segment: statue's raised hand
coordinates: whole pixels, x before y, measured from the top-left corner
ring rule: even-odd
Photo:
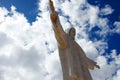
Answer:
[[[55,9],[52,1],[50,0],[49,1],[49,5],[51,13],[55,12]]]
[[[49,1],[49,5],[51,14],[50,15],[52,22],[56,22],[56,21],[58,17],[58,16],[57,12],[56,12],[52,1],[50,0]]]

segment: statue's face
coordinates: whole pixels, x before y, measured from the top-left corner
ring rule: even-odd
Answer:
[[[69,35],[74,39],[76,34],[76,32],[75,28],[71,28],[69,31]]]

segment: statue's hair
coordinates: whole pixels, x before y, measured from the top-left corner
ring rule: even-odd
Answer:
[[[73,41],[75,39],[76,31],[74,27],[70,27],[72,28],[68,28],[66,31],[67,34],[73,38]],[[71,30],[74,30],[74,34],[73,31],[71,35]]]
[[[75,28],[73,27],[71,27],[67,29],[66,32],[68,34],[70,34],[70,32],[73,28],[75,31]]]

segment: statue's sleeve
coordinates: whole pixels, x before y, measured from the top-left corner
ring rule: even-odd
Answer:
[[[93,70],[95,68],[93,67],[100,68],[99,64],[98,66],[96,62],[88,58],[82,48],[78,45],[77,44],[77,48],[79,49],[79,55],[77,55],[82,57],[82,58],[85,62],[89,69]]]
[[[88,58],[87,59],[88,61],[87,62],[88,68],[92,70],[93,70],[95,66],[97,68],[100,69],[100,66],[96,64],[98,63]]]
[[[60,23],[59,17],[56,11],[53,13],[52,12],[50,16],[53,27],[53,28],[57,42],[59,47],[64,48],[68,47],[67,46],[67,41],[66,34],[63,29]]]

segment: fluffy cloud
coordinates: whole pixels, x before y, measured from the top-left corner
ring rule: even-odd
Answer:
[[[45,43],[41,42],[44,40],[43,36],[40,32],[38,33],[35,28],[31,28],[30,24],[28,23],[24,15],[20,13],[16,12],[15,8],[13,5],[10,12],[8,11],[4,8],[0,8],[4,13],[5,14],[1,13],[1,17],[5,16],[4,17],[4,22],[3,20],[0,24],[0,45],[1,43],[0,50],[0,71],[1,71],[0,75],[2,80],[16,80],[16,79],[20,80],[24,80],[29,79],[29,80],[38,79],[42,79],[46,78],[43,76],[47,73],[46,72],[43,65],[45,58],[45,54],[47,53]],[[34,33],[35,31],[35,34],[31,34]],[[40,33],[40,35],[38,35],[38,34]],[[38,38],[37,35],[39,36]],[[41,45],[42,47],[39,46]],[[41,40],[42,38],[43,40]]]
[[[105,80],[119,80],[119,73],[118,75],[120,67],[120,65],[119,67],[120,62],[118,62],[120,57],[120,55],[116,55],[119,54],[115,51],[117,50],[112,50],[111,53],[108,54],[110,55],[102,56],[97,57],[97,61],[99,65],[100,63],[101,69],[101,70],[96,69],[93,71],[91,71],[92,77],[93,75],[93,80],[102,80],[100,79]]]
[[[114,22],[114,26],[116,26],[112,31],[113,33],[117,33],[120,34],[120,27],[119,29],[120,25],[120,22],[119,21],[115,21],[117,22]]]
[[[0,23],[1,23],[5,20],[5,16],[9,13],[8,12],[4,7],[0,7],[0,13],[1,11],[0,18]]]
[[[113,80],[119,80],[120,78],[120,70],[118,70],[116,76],[113,77]]]
[[[57,45],[56,41],[54,37],[54,32],[53,32],[51,23],[49,18],[48,1],[46,0],[41,0],[38,4],[40,12],[36,18],[36,21],[32,23],[32,25],[29,24],[24,14],[17,12],[15,7],[11,5],[11,11],[8,11],[6,8],[0,7],[0,46],[0,79],[3,80],[42,80],[40,79],[49,80],[62,80],[62,73],[59,59]],[[108,32],[112,32],[109,28],[108,21],[110,21],[106,18],[102,18],[97,15],[101,14],[104,15],[108,15],[112,13],[112,11],[111,7],[107,5],[106,7],[100,10],[98,6],[93,6],[87,3],[86,0],[80,0],[76,1],[74,0],[68,1],[70,0],[64,0],[60,2],[58,1],[60,0],[54,0],[54,3],[57,11],[59,12],[61,23],[63,26],[64,30],[65,30],[70,27],[75,27],[77,31],[76,41],[79,43],[86,53],[88,57],[89,57],[94,60],[96,60],[101,67],[101,69],[96,69],[92,71],[91,72],[92,76],[94,80],[106,80],[119,80],[119,76],[120,68],[119,63],[120,55],[117,55],[117,51],[116,50],[112,50],[112,52],[108,55],[103,55],[103,54],[108,47],[105,39],[108,34]],[[102,37],[101,39],[96,39],[96,38],[92,41],[89,34],[96,26],[100,29],[94,33],[97,34],[95,35]],[[119,28],[118,29],[117,27],[113,30],[119,33]],[[118,21],[113,25],[119,26],[119,25]]]
[[[114,10],[110,7],[112,6],[106,5],[105,4],[105,8],[102,8],[100,12],[100,15],[108,15],[112,13]]]

